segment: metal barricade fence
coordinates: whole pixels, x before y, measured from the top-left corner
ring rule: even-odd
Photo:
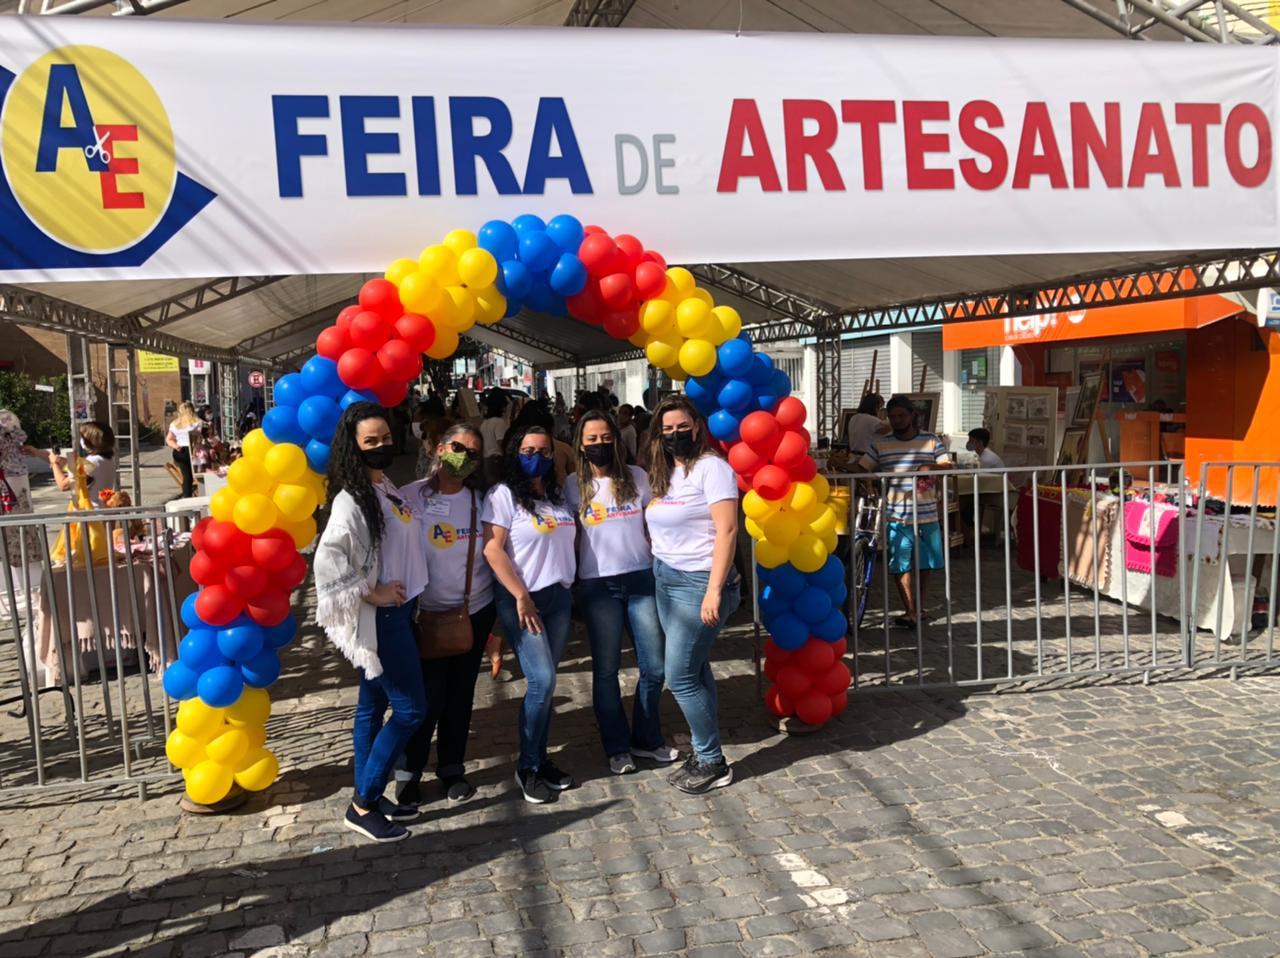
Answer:
[[[5,722],[6,747],[0,755],[0,791],[13,791],[58,784],[135,785],[143,797],[147,782],[177,776],[164,755],[164,744],[172,724],[174,709],[161,688],[165,664],[175,658],[180,635],[179,598],[191,587],[180,586],[190,557],[186,535],[200,515],[198,510],[168,511],[163,507],[132,507],[48,514],[23,514],[0,517],[0,555],[4,556],[1,601],[8,615],[0,636],[0,646],[11,645],[11,654],[0,656],[1,698],[9,718],[25,718],[27,741],[15,743]]]

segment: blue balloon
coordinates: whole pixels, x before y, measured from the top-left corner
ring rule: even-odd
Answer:
[[[588,278],[587,270],[580,260],[575,254],[566,252],[561,255],[552,270],[549,279],[550,288],[560,296],[572,296],[581,292],[586,285]]]
[[[795,615],[787,613],[777,617],[770,625],[769,630],[776,645],[783,649],[794,650],[803,646],[808,640],[810,633],[809,627]]]
[[[520,235],[519,259],[533,272],[544,272],[551,269],[561,254],[560,250],[544,231],[537,230],[527,230]]]
[[[784,564],[777,567],[772,571],[771,584],[781,595],[792,601],[802,593],[808,585],[804,574],[789,564]]]
[[[239,669],[233,666],[225,665],[210,669],[199,676],[197,684],[198,695],[208,706],[215,708],[224,708],[234,703],[241,695],[244,683]]]
[[[267,411],[263,418],[262,427],[268,438],[275,443],[291,443],[304,447],[309,437],[298,422],[297,410],[290,406],[275,406]]]
[[[843,564],[836,556],[829,555],[824,564],[819,570],[806,574],[798,573],[807,579],[808,584],[829,592],[837,585],[844,582],[845,569]]]
[[[502,220],[492,220],[485,223],[480,229],[477,235],[477,245],[491,253],[497,261],[501,262],[516,258],[518,247],[518,236],[510,224]]]
[[[182,640],[179,645],[179,661],[198,675],[208,669],[225,663],[218,646],[217,632],[211,629],[193,629]]]
[[[534,283],[525,301],[525,305],[530,309],[547,314],[560,316],[567,314],[563,298],[552,291],[545,281],[539,281]]]
[[[211,627],[201,619],[196,610],[198,591],[190,594],[185,598],[181,607],[180,616],[183,623],[190,629],[207,629]]]
[[[286,645],[293,640],[298,630],[298,621],[291,612],[283,621],[273,626],[264,628],[265,640],[265,646],[274,649],[278,649]]]
[[[533,276],[528,267],[513,256],[512,258],[502,261],[496,282],[499,291],[510,300],[523,300],[529,293],[533,284]]]
[[[330,445],[317,439],[311,439],[307,444],[305,450],[309,466],[314,471],[322,475],[326,473],[330,452]]]
[[[704,383],[711,377],[689,378],[685,385],[685,394],[704,416],[711,416],[718,408],[718,402],[717,397],[719,381],[713,379],[716,389],[708,389]]]
[[[180,661],[169,664],[165,669],[162,683],[165,693],[171,698],[177,700],[186,700],[194,697],[197,693],[198,675]]]
[[[713,437],[724,442],[736,442],[739,438],[739,420],[731,413],[722,409],[713,413],[708,420],[708,427]]]
[[[774,364],[771,357],[763,353],[755,353],[751,361],[751,366],[747,373],[746,378],[751,385],[757,387],[762,387],[767,385],[774,370]]]
[[[831,600],[828,594],[820,589],[810,587],[805,589],[795,601],[793,607],[797,616],[803,621],[812,627],[822,622],[831,611],[832,607]]]
[[[728,377],[741,378],[746,376],[751,367],[753,352],[750,343],[741,339],[732,339],[727,341],[718,348],[718,370]]]
[[[819,624],[813,627],[813,635],[827,642],[835,642],[847,635],[848,625],[846,618],[838,609],[833,609]]]
[[[277,380],[273,388],[274,401],[276,405],[292,406],[297,407],[309,395],[302,377],[299,373],[289,373]]]
[[[521,300],[507,296],[507,307],[504,313],[504,318],[509,318],[518,314],[523,308],[523,304]]]
[[[563,252],[576,254],[583,240],[585,234],[583,226],[577,218],[567,214],[560,214],[550,220],[545,227],[545,233]]]
[[[310,437],[326,442],[332,439],[342,412],[337,402],[325,395],[317,395],[306,398],[298,408],[297,419],[300,426]]]
[[[833,607],[842,607],[848,596],[848,588],[843,581],[833,589],[829,589],[827,593],[831,600]]]
[[[257,656],[262,650],[266,639],[264,630],[260,626],[250,625],[223,629],[217,633],[217,646],[222,655],[229,659],[241,664]]]
[[[514,219],[511,225],[517,236],[522,237],[527,231],[544,232],[546,228],[546,223],[539,217],[533,214],[522,214]]]
[[[313,356],[302,368],[300,375],[308,395],[323,395],[335,399],[344,394],[347,387],[343,384],[338,374],[336,361],[323,356]]]
[[[755,397],[756,408],[769,412],[773,412],[779,402],[791,394],[791,383],[788,375],[783,370],[775,369],[766,385],[757,389]]]
[[[754,394],[751,385],[743,379],[728,379],[720,389],[717,398],[720,407],[736,414],[742,414],[751,406]]]
[[[777,590],[770,586],[766,586],[761,592],[759,603],[762,620],[771,620],[791,610],[791,602],[779,594]]]
[[[379,401],[376,395],[370,391],[366,391],[348,390],[339,402],[340,408],[344,411],[352,405],[358,402],[368,402],[377,404]]]
[[[281,671],[281,665],[279,657],[275,650],[267,648],[263,650],[255,657],[241,664],[238,675],[243,678],[244,683],[256,688],[265,688],[277,680]]]

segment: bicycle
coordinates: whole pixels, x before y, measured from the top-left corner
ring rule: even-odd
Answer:
[[[852,592],[851,607],[856,625],[860,626],[864,615],[873,578],[882,525],[882,507],[879,495],[867,494],[856,498],[855,517],[851,528],[850,555]]]

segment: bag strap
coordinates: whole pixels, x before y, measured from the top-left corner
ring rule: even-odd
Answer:
[[[469,613],[469,601],[471,596],[473,576],[476,536],[476,525],[477,515],[476,494],[474,490],[469,490],[471,499],[470,522],[469,526],[471,533],[469,540],[463,606]]]

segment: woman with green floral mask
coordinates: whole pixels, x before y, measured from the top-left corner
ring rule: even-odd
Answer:
[[[436,770],[442,796],[452,802],[465,801],[474,795],[474,789],[466,780],[464,763],[479,663],[496,616],[493,600],[493,575],[483,555],[483,533],[479,516],[482,501],[479,469],[484,442],[478,430],[464,423],[449,428],[434,449],[424,479],[403,487],[404,494],[424,520],[429,581],[419,600],[419,614],[443,613],[459,609],[465,602],[471,623],[472,645],[462,654],[421,660],[428,705],[426,718],[405,750],[405,768],[397,773],[399,803],[416,806],[426,801],[418,782],[428,763],[432,737],[436,738]],[[472,555],[469,596],[467,592],[467,554]]]

